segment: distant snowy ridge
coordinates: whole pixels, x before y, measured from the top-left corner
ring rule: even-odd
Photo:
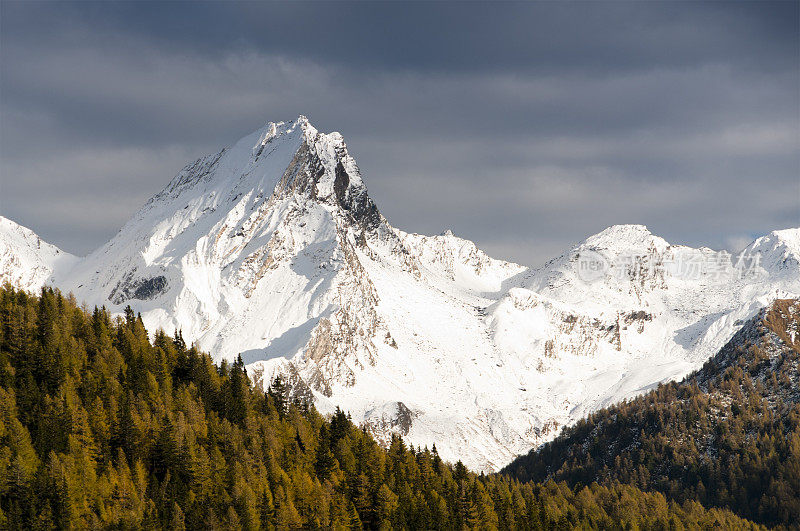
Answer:
[[[719,266],[719,252],[671,245],[639,225],[612,226],[537,269],[492,259],[470,242],[447,232],[437,236],[410,235],[391,226],[376,207],[341,135],[320,133],[302,116],[295,121],[271,123],[216,154],[190,163],[159,193],[149,200],[112,240],[82,260],[54,261],[48,246],[40,257],[12,226],[1,225],[0,242],[7,242],[6,277],[26,279],[19,285],[30,289],[49,281],[90,304],[105,305],[117,313],[128,304],[141,313],[148,329],[182,330],[184,336],[222,360],[242,355],[255,382],[265,386],[277,373],[285,376],[296,392],[310,395],[323,413],[339,405],[383,440],[398,432],[414,445],[435,445],[444,459],[461,459],[473,469],[496,470],[592,410],[641,392],[664,380],[679,378],[697,368],[726,342],[747,318],[776,298],[800,297],[800,229],[779,230],[755,241],[746,251],[760,258],[743,276]],[[602,266],[589,279],[582,268],[588,256]]]
[[[33,292],[39,291],[43,285],[56,283],[56,274],[70,269],[77,263],[78,258],[61,250],[55,246],[44,241],[32,231],[0,215],[0,285],[8,283],[17,288]]]

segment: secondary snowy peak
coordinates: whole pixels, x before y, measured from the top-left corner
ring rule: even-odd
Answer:
[[[625,225],[614,225],[586,239],[579,247],[605,251],[611,253],[619,253],[633,249],[638,250],[663,250],[669,245],[664,239],[654,235],[643,225],[629,224]]]
[[[794,275],[800,265],[800,227],[774,231],[765,236],[758,238],[743,251],[744,255],[760,256],[760,266],[766,271],[773,275],[780,274]]]
[[[717,251],[707,247],[697,248],[672,244],[652,234],[643,225],[616,225],[592,236],[530,274],[521,286],[564,302],[579,303],[594,309],[612,306],[619,310],[631,305],[644,307],[661,304],[663,297],[683,292],[702,307],[706,298],[704,290],[732,289],[736,291],[766,278],[788,282],[793,290],[796,286],[798,267],[798,229],[776,231],[754,242],[739,254],[733,255],[726,251]]]
[[[56,273],[60,274],[74,265],[77,258],[42,240],[32,231],[0,215],[0,284],[9,283],[15,287],[31,291],[38,291],[44,284],[53,284],[56,280]]]

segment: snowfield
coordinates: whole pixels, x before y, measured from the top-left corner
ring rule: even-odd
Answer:
[[[73,267],[79,259],[42,240],[30,229],[23,227],[8,219],[0,216],[0,284],[7,283],[17,288],[38,291],[44,284],[51,284],[55,282],[54,274],[56,270],[60,271],[69,270]]]
[[[148,329],[178,330],[220,360],[242,356],[254,381],[261,385],[283,373],[297,391],[310,395],[323,413],[340,406],[384,441],[394,431],[415,445],[435,445],[444,459],[461,460],[474,470],[495,471],[593,410],[637,394],[696,369],[731,337],[744,321],[775,298],[800,297],[800,229],[779,230],[756,240],[746,251],[746,268],[712,250],[671,245],[639,225],[612,226],[537,269],[492,259],[470,242],[447,232],[437,236],[410,235],[389,225],[368,195],[358,169],[339,133],[321,134],[302,116],[294,122],[271,123],[221,152],[188,165],[132,218],[112,240],[82,260],[72,257],[10,221],[0,218],[0,279],[32,291],[49,282],[93,305],[104,305],[118,313],[128,304],[141,313]],[[603,268],[593,277],[583,269],[588,256],[597,258]]]

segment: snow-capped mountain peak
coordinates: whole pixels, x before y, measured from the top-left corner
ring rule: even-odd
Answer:
[[[158,194],[151,199],[143,210],[154,203],[178,198],[199,186],[213,198],[215,207],[224,198],[235,201],[245,193],[256,190],[258,199],[300,190],[312,198],[358,211],[366,200],[366,189],[354,160],[348,153],[342,136],[338,133],[321,134],[311,125],[306,117],[300,116],[293,122],[271,122],[218,153],[198,160],[188,165]]]
[[[760,255],[760,266],[773,273],[784,272],[792,276],[800,266],[800,227],[773,231],[767,235],[758,238],[742,252],[746,255]]]
[[[664,239],[653,235],[644,225],[630,224],[612,226],[588,238],[578,246],[578,249],[593,249],[612,254],[633,250],[646,251],[651,249],[662,251],[670,245]]]

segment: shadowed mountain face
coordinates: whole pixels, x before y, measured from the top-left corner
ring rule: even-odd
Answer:
[[[564,480],[573,485],[587,485],[594,481],[620,480],[646,490],[659,490],[676,500],[696,499],[705,505],[727,507],[745,517],[771,525],[797,523],[800,519],[800,336],[800,299],[785,299],[776,301],[747,322],[722,349],[698,371],[679,383],[670,383],[628,402],[596,412],[538,450],[515,460],[503,472],[522,480]]]
[[[415,445],[436,444],[444,459],[462,459],[471,469],[496,470],[592,411],[696,370],[740,328],[742,322],[776,298],[800,295],[800,229],[777,231],[755,241],[748,249],[746,262],[711,251],[672,245],[638,225],[615,226],[598,233],[536,270],[494,259],[449,231],[435,237],[409,234],[390,226],[370,197],[358,168],[339,133],[320,133],[303,116],[292,122],[270,123],[226,149],[187,165],[163,190],[148,201],[111,241],[83,259],[54,260],[55,247],[40,253],[37,236],[7,220],[0,231],[0,244],[6,247],[0,277],[31,290],[49,282],[87,302],[121,312],[128,305],[140,313],[148,330],[178,331],[220,360],[242,356],[253,379],[261,386],[280,374],[326,413],[340,406],[383,441],[398,432]]]

